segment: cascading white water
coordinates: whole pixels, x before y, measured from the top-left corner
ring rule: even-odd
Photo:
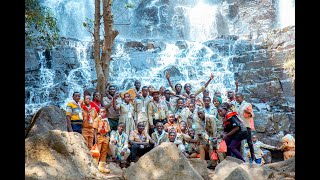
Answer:
[[[214,5],[209,5],[199,1],[192,7],[188,6],[184,7],[191,25],[189,29],[190,34],[189,41],[181,41],[186,44],[186,48],[181,48],[173,40],[164,41],[166,48],[156,52],[151,49],[144,52],[136,51],[128,52],[124,45],[127,39],[116,42],[110,66],[110,83],[119,87],[118,90],[123,91],[127,89],[129,85],[133,85],[134,79],[139,79],[143,85],[153,85],[156,89],[163,85],[170,90],[167,80],[164,76],[164,71],[174,67],[179,74],[172,78],[173,84],[180,83],[183,85],[190,82],[194,91],[201,87],[209,79],[211,72],[215,76],[214,80],[210,83],[208,88],[211,92],[212,97],[214,91],[220,91],[225,101],[225,89],[234,89],[234,73],[228,70],[229,60],[232,55],[232,44],[227,55],[211,49],[204,42],[215,38],[217,34],[217,28],[216,19],[217,7]],[[35,113],[41,107],[52,104],[65,108],[66,104],[71,98],[73,92],[78,91],[82,94],[84,89],[96,88],[91,85],[91,80],[95,79],[94,67],[91,59],[87,55],[89,42],[83,40],[91,40],[91,36],[82,25],[86,17],[93,19],[94,11],[94,0],[89,0],[79,1],[73,0],[69,1],[63,0],[44,0],[43,3],[52,9],[55,16],[62,36],[70,37],[82,40],[82,42],[74,41],[69,41],[67,46],[76,49],[76,60],[80,63],[80,67],[65,69],[67,76],[60,79],[55,78],[55,70],[49,68],[44,65],[45,59],[41,51],[41,79],[37,88],[33,87],[26,87],[29,93],[30,98],[26,98],[26,115]],[[66,84],[66,92],[62,95],[59,90],[57,94],[51,93],[55,88],[60,89],[62,84]],[[140,63],[140,59],[145,61],[145,66],[138,67],[133,63]],[[121,33],[117,38],[121,39]]]
[[[62,79],[56,79],[56,71],[46,66],[46,59],[42,51],[37,51],[40,58],[41,67],[39,71],[40,75],[39,74],[40,79],[36,87],[25,87],[25,91],[28,92],[29,97],[27,99],[25,103],[25,116],[33,114],[42,107],[48,105],[54,105],[61,106],[63,109],[66,105],[72,98],[72,93],[76,91],[83,93],[83,89],[94,88],[91,82],[93,78],[91,74],[89,59],[87,58],[87,54],[88,42],[82,41],[67,41],[64,46],[70,48],[74,48],[76,53],[76,58],[80,64],[78,68],[73,69]],[[67,86],[66,95],[62,94],[55,94],[56,89],[60,89],[61,84],[65,83]],[[62,90],[58,92],[63,92]]]
[[[206,4],[201,1],[200,1],[193,7],[189,9],[188,14],[190,22],[190,39],[196,41],[202,42],[206,40],[213,39],[218,35],[216,24],[216,14],[218,10],[216,5],[210,5]]]
[[[278,10],[279,22],[280,28],[283,28],[289,26],[295,25],[295,0],[279,0],[278,5]]]
[[[42,3],[43,4],[51,9],[52,12],[57,21],[57,24],[60,31],[60,35],[64,37],[73,38],[86,41],[92,40],[92,36],[83,26],[83,22],[85,22],[87,18],[94,20],[94,0],[43,0]]]
[[[50,101],[47,101],[48,98],[50,93],[50,88],[53,87],[54,83],[55,72],[51,69],[47,68],[45,65],[45,57],[43,53],[45,51],[37,51],[40,61],[40,68],[39,83],[37,87],[38,88],[26,87],[25,86],[25,91],[29,92],[29,98],[25,104],[25,115],[33,114],[39,109],[42,107],[50,104]]]

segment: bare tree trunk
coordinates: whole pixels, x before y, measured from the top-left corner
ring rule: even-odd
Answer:
[[[119,33],[117,30],[113,30],[113,24],[112,5],[113,0],[103,0],[103,11],[104,29],[104,33],[105,31],[104,38],[102,51],[102,55],[101,59],[103,72],[105,79],[104,84],[103,82],[104,89],[105,91],[105,86],[106,86],[109,74],[110,65],[112,49],[114,41],[114,40]],[[104,90],[103,93],[105,93]]]
[[[101,96],[104,97],[105,95],[105,91],[108,78],[111,58],[112,49],[114,41],[114,40],[119,33],[118,31],[112,29],[113,25],[112,4],[112,0],[102,0],[103,4],[103,9],[104,35],[102,51],[101,58],[100,55],[100,12],[101,0],[95,0],[95,12],[94,35],[94,54],[95,66],[97,77],[97,82],[96,91],[100,92]]]
[[[95,66],[97,78],[97,84],[96,91],[101,92],[101,89],[103,88],[100,87],[102,83],[100,83],[105,81],[105,80],[102,67],[101,65],[100,54],[100,15],[101,14],[100,12],[101,0],[95,0],[95,11],[94,30],[94,56]]]

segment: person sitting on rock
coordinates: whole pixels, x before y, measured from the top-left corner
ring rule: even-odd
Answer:
[[[98,115],[98,114],[95,109],[95,108],[90,105],[90,95],[86,95],[82,104],[81,104],[83,120],[82,134],[89,149],[89,150],[92,148],[93,144],[94,130],[93,126],[93,122]]]
[[[195,130],[193,128],[189,128],[191,129],[188,129],[188,134],[190,138],[190,140],[189,141],[185,140],[184,145],[185,147],[186,157],[191,158],[197,158],[199,156],[200,158],[199,143],[200,143],[197,137],[196,135],[195,137]]]
[[[282,139],[282,144],[279,149],[283,151],[284,151],[283,154],[284,160],[286,160],[290,158],[295,157],[295,139],[291,134],[290,135],[288,131],[284,131],[284,135],[285,135]]]
[[[208,114],[206,114],[206,110],[203,108],[199,108],[194,118],[195,122],[195,130],[197,135],[200,142],[199,149],[200,155],[200,159],[205,160],[206,154],[210,157],[210,163],[208,167],[212,167],[212,164],[216,164],[216,160],[212,159],[210,155],[212,154],[213,150],[217,149],[216,148],[215,144],[213,144],[216,134],[216,120],[215,116]]]
[[[130,155],[130,159],[132,162],[136,162],[138,160],[137,157],[137,156],[141,156],[148,152],[153,148],[154,144],[154,142],[149,135],[145,129],[145,126],[143,122],[139,122],[137,125],[137,130],[135,130],[130,133],[129,140],[130,151],[131,151]]]
[[[232,111],[229,103],[225,102],[218,108],[218,112],[220,116],[224,117],[224,123],[223,121],[224,131],[223,138],[226,142],[227,148],[227,156],[229,156],[232,154],[237,158],[245,162],[244,158],[243,157],[237,148],[240,146],[242,140],[247,138],[247,129],[242,122],[237,116],[237,113]]]
[[[82,128],[83,120],[81,108],[81,104],[79,103],[80,97],[80,93],[78,92],[74,92],[72,98],[74,99],[69,102],[68,103],[66,109],[67,128],[68,132],[77,132],[81,134],[82,134]]]
[[[174,128],[176,133],[177,131],[177,130],[179,127],[178,123],[176,123],[174,115],[175,114],[169,111],[168,116],[167,115],[168,122],[164,125],[164,129],[167,133],[169,129]]]
[[[111,171],[105,167],[106,165],[106,161],[107,155],[109,148],[109,139],[110,126],[107,118],[106,115],[107,112],[105,107],[101,107],[99,113],[98,117],[94,120],[93,126],[94,130],[94,135],[95,143],[96,145],[97,143],[100,154],[101,155],[97,158],[94,158],[95,161],[98,162],[98,167],[99,171],[104,173],[108,173]]]
[[[122,122],[121,122],[118,124],[117,131],[112,131],[110,136],[109,151],[112,157],[112,160],[120,161],[120,165],[122,168],[124,164],[125,165],[127,159],[130,154],[130,151],[128,145],[128,135],[124,132],[125,126],[126,125]]]
[[[260,166],[262,163],[262,157],[263,153],[261,148],[264,148],[274,150],[278,149],[277,147],[265,144],[258,140],[257,141],[257,136],[255,135],[253,135],[252,138],[254,150],[256,159],[255,158],[255,163],[259,164]],[[248,153],[248,157],[252,156],[251,155],[249,150]],[[246,142],[245,147],[248,147],[248,143],[247,144]],[[249,159],[250,163],[252,163],[252,161],[253,160]]]
[[[152,139],[155,143],[154,145],[155,147],[159,145],[163,142],[168,142],[168,134],[164,129],[163,124],[162,122],[158,122],[156,125],[156,129],[157,129],[156,131],[152,133],[151,137]]]

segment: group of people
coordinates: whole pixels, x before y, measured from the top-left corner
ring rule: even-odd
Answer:
[[[170,74],[166,72],[166,77],[170,86],[171,90],[161,86],[158,90],[151,86],[142,86],[139,80],[134,81],[134,87],[122,93],[117,93],[115,85],[107,85],[106,94],[102,95],[98,92],[94,92],[91,99],[90,91],[84,91],[82,100],[80,92],[74,92],[71,100],[66,106],[66,115],[68,131],[82,134],[88,149],[92,149],[95,144],[99,148],[100,155],[94,158],[101,172],[109,172],[105,163],[114,161],[119,163],[122,168],[131,162],[135,162],[148,151],[164,142],[172,142],[178,147],[179,151],[188,158],[199,158],[211,162],[209,166],[213,166],[225,159],[226,156],[233,156],[244,161],[256,162],[261,165],[263,152],[260,148],[278,149],[287,152],[283,158],[287,159],[294,156],[294,138],[289,134],[284,137],[286,139],[281,147],[270,146],[258,141],[256,136],[251,134],[254,129],[254,115],[251,104],[245,101],[243,94],[238,92],[238,85],[236,81],[236,90],[227,92],[227,102],[222,102],[221,93],[216,91],[212,99],[207,87],[214,77],[212,73],[206,84],[193,93],[191,84],[187,83],[183,86],[178,82],[174,87],[170,79]],[[227,146],[227,152],[218,152],[220,145],[224,141]],[[218,154],[216,158],[211,154]]]

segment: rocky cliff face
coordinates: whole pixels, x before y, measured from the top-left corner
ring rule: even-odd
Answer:
[[[294,86],[291,78],[287,74],[283,67],[285,56],[290,53],[295,51],[295,27],[288,27],[283,29],[276,29],[264,34],[258,39],[252,39],[252,48],[251,49],[240,54],[232,59],[232,68],[239,80],[239,91],[242,91],[246,97],[245,99],[253,104],[255,115],[255,126],[258,137],[264,142],[276,146],[280,145],[280,142],[284,129],[294,134],[295,132],[295,103]]]

